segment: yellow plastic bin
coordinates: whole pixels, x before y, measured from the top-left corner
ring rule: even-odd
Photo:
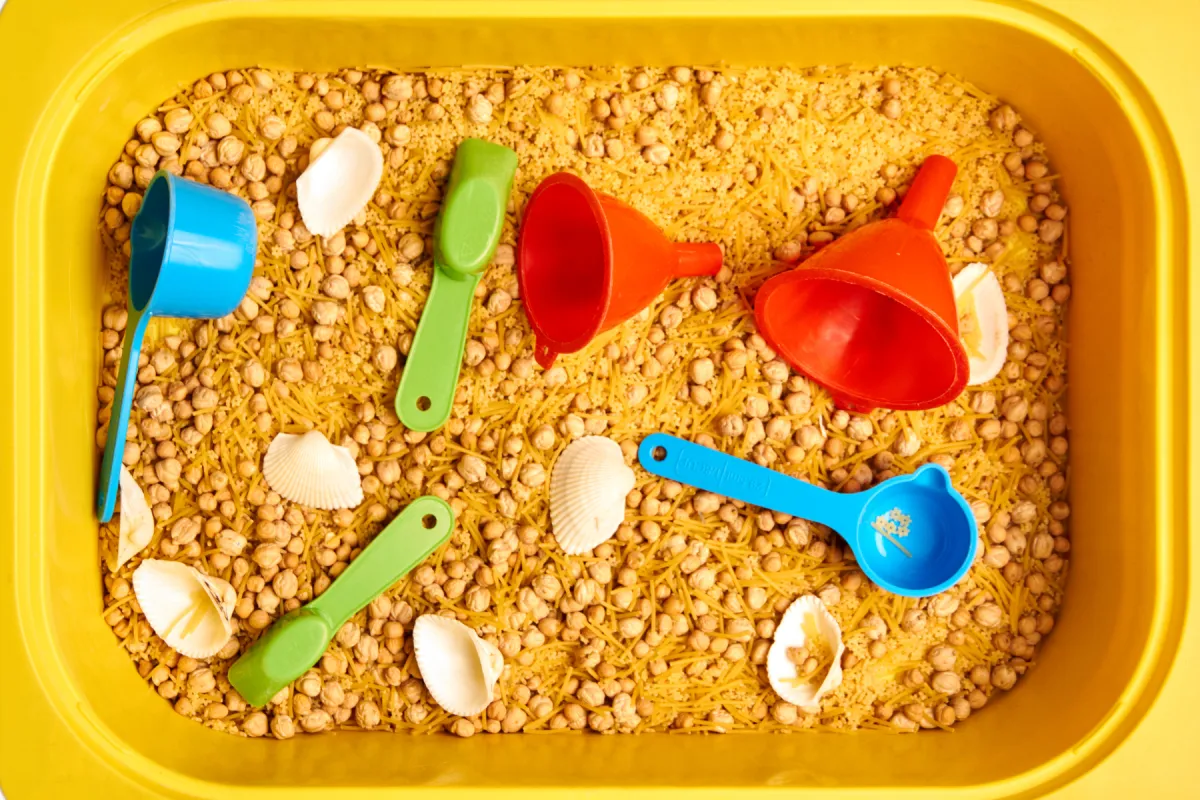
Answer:
[[[1102,43],[1062,18],[1026,3],[852,0],[819,4],[742,2],[430,2],[372,1],[167,2],[163,0],[12,0],[0,16],[0,58],[8,75],[0,165],[0,239],[5,255],[2,477],[5,523],[0,529],[1,778],[10,797],[334,797],[561,793],[618,797],[674,786],[691,796],[727,797],[753,787],[788,796],[913,798],[1032,796],[1063,784],[1095,766],[1136,726],[1152,702],[1177,647],[1186,599],[1186,292],[1186,203],[1178,160],[1158,112],[1140,84]],[[826,736],[488,736],[471,738],[338,734],[285,741],[247,740],[219,734],[179,717],[139,679],[102,620],[94,514],[96,330],[105,275],[94,218],[105,172],[139,115],[183,85],[216,69],[255,64],[315,71],[350,65],[568,64],[718,64],[904,63],[934,65],[960,74],[1015,104],[1051,149],[1072,209],[1071,393],[1074,540],[1070,589],[1056,630],[1021,687],[949,734]]]

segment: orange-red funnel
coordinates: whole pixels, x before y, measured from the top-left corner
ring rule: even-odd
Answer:
[[[544,367],[551,365],[558,354],[579,351],[598,333],[613,327],[640,312],[675,277],[716,275],[722,264],[722,254],[718,244],[671,243],[647,217],[614,198],[595,192],[579,178],[567,173],[555,173],[540,183],[529,199],[519,234],[517,261],[521,297],[536,338],[535,359]]]
[[[937,155],[926,158],[895,218],[868,224],[821,250],[797,268],[767,280],[755,299],[757,327],[775,350],[794,367],[828,389],[838,404],[863,410],[878,407],[909,410],[933,408],[953,400],[965,387],[969,373],[967,356],[958,336],[957,315],[949,270],[933,231],[957,170],[954,161]]]

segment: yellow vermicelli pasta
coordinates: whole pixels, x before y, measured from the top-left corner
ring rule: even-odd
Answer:
[[[250,69],[212,74],[167,100],[141,120],[109,175],[100,220],[111,264],[111,304],[102,311],[99,443],[105,436],[124,327],[130,220],[155,169],[170,170],[246,197],[259,219],[260,253],[250,291],[234,315],[215,321],[155,320],[144,345],[124,461],[146,493],[158,525],[152,545],[113,574],[106,565],[117,544],[118,518],[99,529],[106,620],[148,685],[183,715],[229,733],[275,737],[353,727],[405,732],[760,731],[948,728],[1014,687],[1054,624],[1067,570],[1067,423],[1064,413],[1068,240],[1049,156],[1010,106],[954,76],[914,68],[651,69],[515,67],[401,75],[353,69],[320,75]],[[998,273],[1009,310],[1009,359],[997,378],[932,411],[849,413],[779,359],[754,329],[752,296],[763,281],[848,231],[893,212],[923,158],[933,152],[953,157],[960,171],[936,232],[953,271],[980,260]],[[979,559],[963,582],[938,596],[914,600],[885,593],[866,580],[840,538],[821,527],[638,473],[617,537],[584,556],[565,556],[548,530],[547,487],[557,453],[588,433],[614,438],[632,466],[639,439],[654,430],[673,433],[830,488],[855,492],[931,460],[947,468],[981,524]],[[727,265],[715,279],[678,279],[643,313],[545,370],[537,367],[515,277],[514,248],[521,209],[540,179],[565,169],[644,212],[674,240],[720,242]],[[516,149],[520,160],[501,245],[480,284],[452,418],[429,435],[403,429],[393,411],[394,393],[431,278],[431,233],[456,144],[472,135]],[[226,681],[229,664],[275,619],[323,591],[400,508],[426,492],[449,499],[458,521],[450,542],[343,627],[319,663],[262,709],[249,708]],[[129,576],[143,557],[179,560],[229,580],[237,592],[236,635],[219,655],[204,662],[179,656],[154,635],[133,597]],[[498,645],[507,662],[492,704],[479,718],[453,718],[434,704],[420,679],[410,645],[413,619],[428,612],[450,613]],[[313,143],[350,125],[381,142],[384,180],[366,213],[329,239],[312,236],[299,218],[294,189]],[[763,667],[775,624],[794,597],[812,592],[823,600],[845,633],[844,682],[810,715],[774,696]],[[367,498],[354,510],[314,511],[283,501],[262,480],[262,454],[275,434],[315,429],[353,451]]]

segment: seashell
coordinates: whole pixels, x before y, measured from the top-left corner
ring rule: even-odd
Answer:
[[[115,571],[150,544],[154,534],[155,524],[150,507],[142,490],[126,467],[122,464],[119,475],[119,483],[121,508],[120,512],[118,546],[115,563],[111,565],[111,570]]]
[[[296,182],[298,204],[303,222],[312,233],[326,237],[333,236],[364,209],[375,193],[383,175],[383,157],[379,146],[364,132],[355,128],[347,128],[319,152]]]
[[[491,702],[493,689],[503,670],[503,658],[496,645],[483,640],[472,629],[456,620],[434,614],[426,614],[418,617],[414,625],[412,639],[417,664],[426,687],[436,703],[451,714],[469,716],[483,712]]]
[[[237,598],[235,590],[227,581],[207,575],[184,563],[146,558],[135,570],[132,577],[133,588],[138,603],[155,633],[180,654],[198,659],[211,657],[221,650],[234,633],[232,617]]]
[[[572,443],[560,454],[553,468],[550,485],[550,515],[555,538],[566,554],[577,555],[590,551],[613,536],[624,520],[626,495],[634,488],[635,474],[625,463],[621,448],[616,442],[601,436],[586,436]]]
[[[319,431],[310,431],[301,435],[279,433],[272,441],[263,460],[263,474],[270,488],[288,500],[310,507],[327,510],[356,507],[363,499],[360,476],[354,457],[347,448],[333,445]]]
[[[845,649],[839,624],[828,611],[824,603],[816,595],[805,595],[794,601],[784,614],[774,634],[774,639],[767,656],[767,669],[770,685],[779,696],[808,713],[818,713],[822,698],[841,684],[843,675],[841,661]],[[799,674],[797,666],[789,657],[789,650],[793,648],[813,649],[814,640],[819,648],[832,653],[832,660],[823,674],[820,670],[807,681]]]
[[[959,324],[959,335],[969,357],[969,386],[987,383],[997,375],[1005,363],[1009,341],[1008,336],[1008,316],[1003,292],[998,280],[986,264],[976,262],[967,265],[952,279]]]

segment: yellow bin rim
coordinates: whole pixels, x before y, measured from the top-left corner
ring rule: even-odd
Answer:
[[[41,565],[45,557],[40,531],[46,494],[40,459],[47,421],[37,406],[46,375],[37,345],[46,324],[37,311],[52,289],[48,275],[21,266],[36,263],[47,220],[39,211],[52,207],[52,188],[44,181],[78,99],[140,46],[176,29],[223,17],[283,17],[319,19],[330,14],[330,0],[265,0],[256,3],[149,0],[85,4],[71,10],[70,24],[51,18],[54,6],[29,0],[11,0],[0,16],[0,60],[7,74],[20,76],[29,103],[10,102],[0,137],[7,157],[0,162],[0,197],[0,241],[8,244],[6,265],[9,338],[3,344],[7,367],[0,375],[6,423],[0,435],[0,451],[5,454],[1,484],[8,523],[0,531],[1,648],[6,696],[0,707],[0,779],[6,788],[36,784],[98,796],[113,795],[133,783],[146,793],[164,792],[176,796],[243,796],[239,789],[201,782],[169,770],[130,751],[91,714],[58,652],[43,600],[51,590]],[[1075,55],[1123,105],[1150,164],[1157,214],[1154,238],[1168,268],[1160,270],[1153,288],[1159,313],[1156,322],[1154,465],[1159,475],[1154,512],[1160,534],[1154,556],[1157,575],[1152,627],[1147,646],[1119,705],[1072,750],[998,784],[920,790],[920,797],[1040,795],[1081,775],[1099,764],[1138,726],[1162,686],[1182,637],[1188,585],[1187,509],[1189,465],[1188,352],[1188,263],[1187,204],[1182,167],[1163,116],[1139,79],[1103,42],[1080,26],[1041,6],[1015,0],[910,0],[900,9],[890,0],[858,0],[852,9],[746,0],[740,3],[621,0],[591,1],[522,0],[501,4],[478,0],[436,4],[405,0],[346,0],[336,5],[336,16],[365,19],[380,15],[414,18],[644,18],[667,19],[882,16],[923,17],[966,16],[1024,28]],[[776,789],[772,792],[828,797],[865,794],[894,797],[914,790]],[[258,786],[245,789],[258,797],[314,797],[326,790]],[[433,794],[442,790],[424,788],[339,791],[338,796]],[[559,788],[487,788],[499,797],[557,795]],[[1125,13],[1139,18],[1173,0],[1144,0]],[[55,747],[35,759],[20,745],[28,740]],[[642,789],[587,790],[590,797],[642,794]],[[729,797],[730,789],[688,789],[691,797]],[[1182,47],[1187,31],[1164,31]],[[73,765],[56,779],[54,763]]]

